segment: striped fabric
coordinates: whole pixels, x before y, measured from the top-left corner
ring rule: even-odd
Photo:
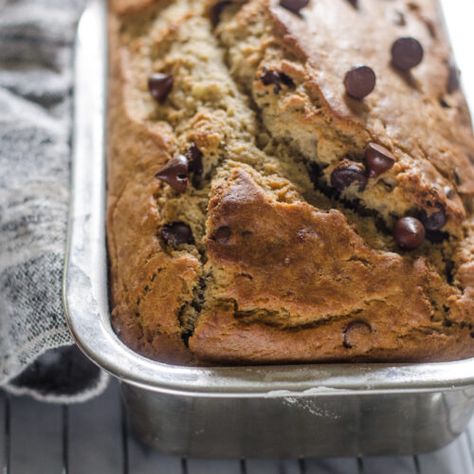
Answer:
[[[6,384],[13,391],[29,391],[52,400],[56,397],[73,399],[91,395],[97,391],[99,372],[72,349],[64,349],[55,354],[47,353],[34,365],[30,366],[39,356],[51,349],[71,345],[72,341],[65,323],[61,297],[61,285],[69,194],[69,169],[71,121],[72,49],[77,19],[84,4],[84,0],[0,0],[0,384]],[[29,370],[15,383],[10,381],[29,366]],[[72,377],[64,377],[66,369]],[[49,381],[45,386],[45,370]]]

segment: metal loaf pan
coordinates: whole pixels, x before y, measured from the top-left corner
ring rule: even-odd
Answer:
[[[382,364],[324,364],[259,367],[228,367],[202,368],[174,366],[148,360],[130,350],[116,336],[111,328],[108,298],[108,278],[105,233],[106,191],[105,128],[107,76],[106,4],[104,0],[91,0],[79,25],[76,55],[75,124],[73,176],[73,194],[65,285],[65,299],[69,324],[78,345],[94,362],[121,381],[130,423],[145,442],[165,452],[183,456],[210,457],[310,457],[320,456],[408,454],[432,450],[448,443],[463,431],[474,410],[474,359],[445,363],[388,365]],[[467,12],[470,0],[454,2],[445,1],[446,5]]]

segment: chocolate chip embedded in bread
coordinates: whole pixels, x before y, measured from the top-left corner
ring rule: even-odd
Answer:
[[[424,212],[421,218],[425,228],[430,231],[434,231],[439,230],[444,227],[447,221],[447,217],[444,208],[441,207],[439,210],[429,215]]]
[[[352,69],[346,73],[344,80],[344,86],[347,94],[354,99],[361,100],[368,96],[374,89],[376,84],[376,76],[374,71],[369,66],[360,66]]]
[[[341,192],[354,183],[357,184],[359,191],[363,191],[367,184],[368,179],[366,174],[366,170],[363,164],[346,159],[343,159],[331,173],[331,184],[337,191]]]
[[[173,188],[176,192],[182,193],[186,191],[188,180],[188,161],[186,157],[182,155],[178,155],[173,158],[162,168],[155,175],[156,178],[165,182]]]
[[[365,151],[365,160],[369,173],[369,178],[373,178],[377,177],[392,168],[395,162],[395,159],[391,152],[386,148],[380,145],[370,142]]]
[[[403,37],[396,40],[392,45],[391,51],[392,63],[394,67],[401,71],[408,71],[417,66],[422,62],[424,54],[423,48],[419,41],[411,37]]]
[[[267,70],[261,75],[260,79],[263,84],[267,86],[268,85],[275,85],[274,90],[275,94],[278,94],[281,89],[280,81],[278,72],[273,70]]]
[[[164,242],[172,248],[176,248],[184,244],[194,244],[194,239],[192,231],[190,227],[186,223],[182,222],[175,222],[164,225],[161,230],[161,236]]]
[[[349,3],[350,3],[352,7],[357,8],[358,8],[359,5],[357,4],[359,3],[358,0],[347,0],[348,2]]]
[[[419,219],[412,217],[402,217],[395,223],[393,234],[398,245],[403,249],[412,250],[417,248],[422,245],[425,239],[426,233],[424,225]]]
[[[160,103],[164,103],[172,89],[174,80],[172,75],[158,72],[151,75],[148,80],[148,85],[149,91],[153,98]]]
[[[343,343],[344,347],[349,349],[363,345],[367,345],[365,340],[372,332],[372,328],[367,322],[358,320],[350,322],[346,327],[343,332]]]
[[[226,226],[222,226],[217,229],[212,238],[214,240],[218,243],[221,244],[226,244],[230,240],[232,233],[230,227]]]
[[[275,94],[279,93],[281,89],[281,83],[288,87],[294,87],[295,85],[293,81],[290,76],[289,76],[284,73],[273,70],[266,70],[260,77],[261,82],[265,85],[275,85],[274,90]]]
[[[193,143],[191,144],[186,153],[187,158],[189,163],[189,170],[192,172],[202,174],[203,170],[203,166],[202,162],[203,154],[197,145]]]
[[[186,153],[186,158],[188,159],[188,163],[189,171],[192,175],[191,179],[193,186],[197,188],[201,186],[202,181],[203,169],[203,154],[196,144],[192,143]]]
[[[286,87],[291,88],[295,87],[295,84],[292,78],[286,74],[282,72],[279,72],[279,76],[280,82],[284,84]]]
[[[309,0],[280,0],[280,5],[286,9],[296,14],[299,14],[302,9],[306,7],[309,3]]]

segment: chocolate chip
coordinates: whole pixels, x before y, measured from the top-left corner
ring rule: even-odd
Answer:
[[[349,3],[350,3],[352,7],[357,8],[358,8],[358,0],[347,0],[348,2]]]
[[[450,64],[449,68],[449,72],[447,84],[447,94],[451,94],[458,90],[460,86],[459,75],[459,71],[456,66]]]
[[[155,175],[156,178],[165,182],[171,186],[176,192],[182,193],[186,190],[188,182],[188,161],[186,157],[182,155],[178,155],[173,158],[162,168]]]
[[[186,154],[188,161],[189,172],[192,174],[191,180],[194,187],[198,188],[202,185],[203,163],[203,154],[196,144],[192,143]]]
[[[212,8],[210,13],[211,21],[212,25],[215,27],[219,23],[221,15],[224,9],[232,3],[232,1],[230,0],[221,0],[223,1],[218,1]]]
[[[403,37],[398,39],[392,44],[391,53],[393,66],[402,71],[407,71],[419,65],[423,61],[424,52],[423,48],[419,41],[411,37]]]
[[[172,89],[174,80],[172,75],[157,72],[151,75],[148,80],[148,85],[149,91],[153,98],[160,103],[164,103]]]
[[[279,76],[281,83],[282,83],[289,88],[291,88],[295,87],[295,84],[292,78],[286,74],[282,72],[279,72]]]
[[[425,228],[429,231],[435,231],[439,230],[444,227],[447,221],[447,217],[444,209],[440,206],[439,210],[435,212],[430,215],[427,215],[426,212],[423,212],[421,218]]]
[[[299,14],[300,10],[304,8],[309,4],[309,0],[280,0],[280,5],[290,11],[296,14]]]
[[[445,232],[441,231],[431,231],[427,230],[426,233],[426,239],[430,242],[435,244],[439,244],[444,242],[449,239],[449,234]]]
[[[223,226],[218,228],[213,237],[213,240],[220,244],[225,244],[229,241],[232,234],[231,228],[227,226]]]
[[[374,178],[378,176],[392,168],[395,162],[395,158],[394,157],[389,150],[382,146],[375,143],[369,143],[365,151],[365,160],[369,173],[369,178]]]
[[[281,89],[280,81],[278,72],[273,70],[268,70],[264,72],[260,78],[261,82],[266,86],[271,85],[275,85],[274,91],[277,95]]]
[[[364,99],[367,96],[374,90],[376,83],[376,76],[373,70],[367,66],[360,66],[352,69],[346,73],[344,80],[344,84],[346,92],[349,96],[355,99],[360,100]]]
[[[360,163],[351,161],[345,158],[331,173],[331,184],[337,191],[341,192],[346,188],[355,183],[358,185],[358,190],[363,191],[367,184],[368,179],[366,175],[365,167]]]
[[[424,241],[426,233],[422,222],[416,218],[412,217],[402,217],[395,223],[393,235],[398,245],[403,249],[412,250],[422,245]]]
[[[194,239],[192,231],[190,227],[186,223],[180,222],[175,222],[164,225],[161,230],[161,236],[164,242],[171,247],[176,248],[181,245],[186,244],[194,244]]]
[[[294,87],[294,83],[292,79],[287,75],[281,72],[273,70],[265,70],[260,79],[264,85],[274,85],[274,93],[277,94],[281,91],[281,86],[282,82],[286,87]]]
[[[360,338],[364,338],[372,333],[372,328],[367,322],[363,321],[351,321],[346,327],[343,332],[343,343],[344,347],[349,349],[357,345],[357,340]]]

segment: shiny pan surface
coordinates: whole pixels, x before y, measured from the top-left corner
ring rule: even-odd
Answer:
[[[110,323],[105,219],[106,211],[106,162],[105,158],[107,74],[106,0],[91,0],[81,20],[78,31],[75,64],[75,131],[73,143],[73,189],[64,290],[68,322],[78,345],[90,359],[121,381],[131,425],[145,441],[163,451],[183,456],[222,457],[300,457],[342,455],[408,454],[436,449],[452,440],[463,431],[474,410],[474,359],[445,363],[401,364],[315,364],[284,366],[196,368],[168,365],[149,360],[130,350],[115,336]],[[464,81],[474,85],[474,62],[462,47],[456,48],[458,40],[469,43],[457,28],[451,36],[458,61],[462,65]],[[445,1],[448,28],[458,15],[469,17],[465,9],[474,10],[470,0]],[[472,105],[474,87],[465,91]]]

